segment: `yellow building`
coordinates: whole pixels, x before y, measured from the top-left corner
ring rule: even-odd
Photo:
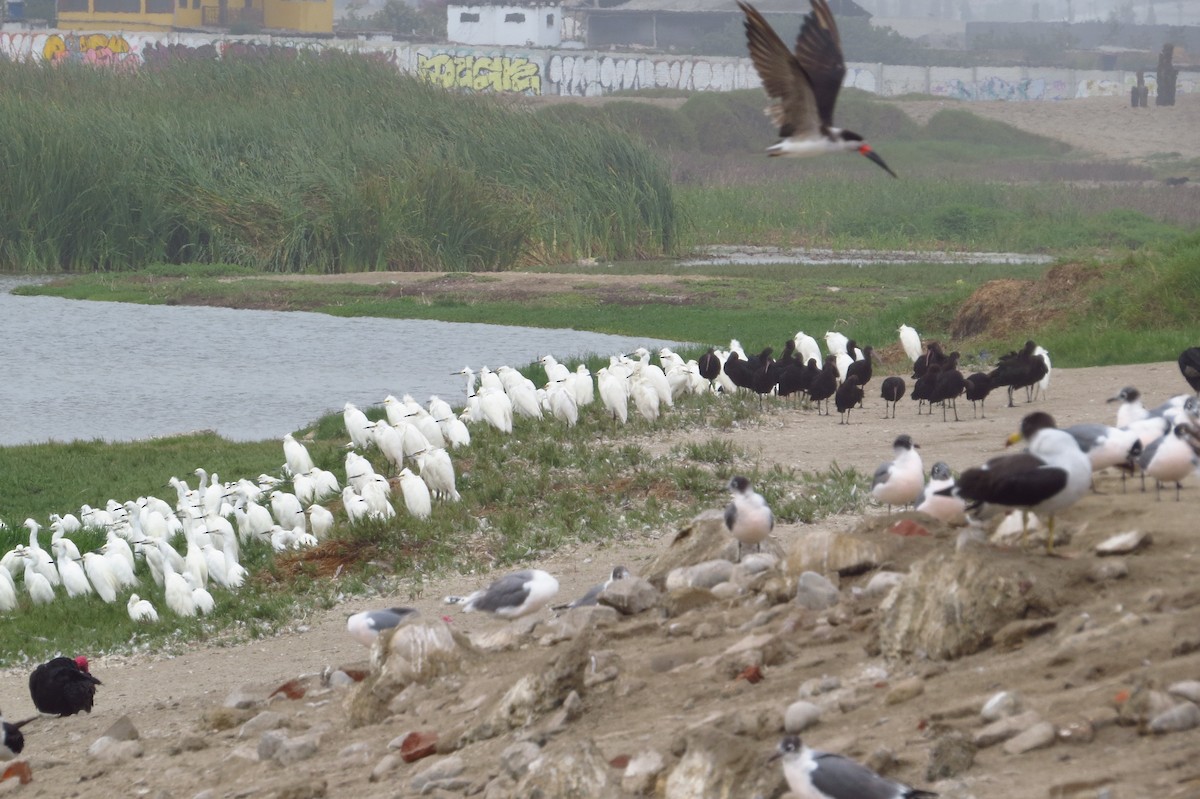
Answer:
[[[333,0],[57,0],[58,27],[71,29],[100,28],[130,31],[214,30],[244,29],[236,32],[247,32],[261,29],[291,31],[302,33],[333,34]]]

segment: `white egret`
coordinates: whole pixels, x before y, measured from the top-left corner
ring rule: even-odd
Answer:
[[[48,579],[36,569],[34,559],[26,554],[24,561],[25,565],[24,576],[24,582],[27,593],[34,604],[47,604],[53,601],[55,597],[53,588]]]
[[[354,524],[369,517],[370,511],[370,507],[364,498],[356,492],[353,486],[346,486],[342,491],[341,497],[344,509],[351,524]]]
[[[352,446],[359,449],[366,449],[371,445],[370,430],[373,423],[369,421],[365,414],[352,403],[346,402],[344,406],[343,415],[344,424],[351,439]]]
[[[312,478],[306,473],[298,473],[293,475],[293,493],[296,495],[302,506],[306,506],[312,503],[315,499],[316,485]],[[375,429],[385,428],[387,425],[377,425]]]
[[[614,420],[618,420],[623,424],[627,422],[629,398],[627,384],[627,378],[610,370],[610,367],[603,367],[597,371],[597,381],[601,401],[607,412],[611,414]]]
[[[270,495],[271,511],[276,521],[282,526],[289,529],[297,526],[304,527],[304,515],[302,506],[296,495],[291,493],[275,490]]]
[[[319,504],[314,504],[308,507],[309,521],[309,528],[313,535],[319,539],[323,539],[328,537],[334,523],[334,516],[329,510]]]
[[[106,510],[100,509],[94,509],[89,505],[85,504],[81,506],[81,523],[86,527],[93,529],[106,529],[112,525],[114,521],[111,515]]]
[[[167,605],[176,615],[188,617],[195,616],[197,610],[192,588],[185,577],[175,570],[164,557],[163,564],[165,599]]]
[[[52,562],[51,556],[40,545],[38,541],[39,524],[31,518],[27,518],[23,525],[29,529],[29,544],[26,555],[33,560],[33,568],[47,580],[52,587],[60,584],[59,575]]]
[[[836,355],[840,353],[846,353],[849,340],[844,334],[832,331],[826,331],[824,338],[827,350],[831,354]]]
[[[427,409],[429,413],[439,424],[446,418],[453,416],[453,410],[450,404],[436,395],[431,395],[427,404]]]
[[[372,465],[367,458],[352,452],[346,454],[345,467],[348,484],[357,491],[361,491],[362,486],[374,479],[376,474]]]
[[[128,543],[113,533],[101,550],[108,563],[109,568],[120,587],[131,587],[137,585],[139,581],[135,574],[133,554]]]
[[[456,479],[452,461],[449,455],[444,448],[434,448],[417,453],[416,461],[420,471],[420,476],[427,486],[431,494],[457,503],[462,498],[456,489]]]
[[[480,410],[483,417],[486,422],[502,432],[512,434],[513,410],[511,401],[502,389],[481,389],[479,394]]]
[[[105,603],[112,603],[116,601],[116,595],[120,585],[117,578],[112,569],[109,561],[101,554],[93,552],[83,553],[83,568],[95,592]]]
[[[321,501],[339,494],[341,490],[339,483],[333,472],[322,469],[317,467],[310,471],[310,476],[313,480],[315,488],[313,501]]]
[[[369,516],[378,519],[389,519],[395,517],[395,511],[389,500],[389,496],[391,492],[390,484],[381,476],[376,476],[378,478],[363,486],[362,496],[369,508]]]
[[[70,513],[61,516],[58,514],[50,514],[51,526],[55,527],[56,525],[62,529],[64,533],[69,534],[77,532],[83,527],[78,517]]]
[[[293,475],[304,474],[312,471],[315,465],[305,445],[295,439],[294,434],[288,433],[283,438],[283,449],[287,466]]]
[[[73,598],[87,595],[93,592],[81,564],[66,553],[66,548],[61,539],[52,544],[56,564],[61,584],[69,597]]]
[[[16,609],[18,601],[15,584],[12,576],[6,567],[5,569],[0,569],[0,612],[10,612]]]
[[[140,598],[138,594],[131,594],[127,603],[127,609],[129,617],[135,622],[146,622],[155,623],[159,621],[158,613],[150,602]]]
[[[547,386],[547,403],[553,417],[563,422],[569,427],[575,426],[578,422],[579,412],[574,393],[564,380]]]
[[[211,613],[216,605],[213,597],[209,591],[201,584],[196,581],[193,575],[185,573],[184,577],[188,586],[191,590],[193,603],[196,611],[201,615],[207,615]]]
[[[631,397],[639,413],[649,422],[653,422],[658,419],[660,412],[660,396],[651,383],[643,379],[633,379],[631,383]]]
[[[439,420],[439,424],[442,428],[443,436],[451,448],[456,448],[462,446],[469,446],[471,441],[469,430],[462,420],[454,416],[450,416],[442,420]]]
[[[897,330],[902,347],[906,355],[914,364],[922,354],[923,350],[920,336],[916,330],[906,324],[902,324]]]
[[[399,474],[400,486],[407,510],[410,515],[420,519],[428,519],[432,512],[432,505],[429,489],[425,482],[408,468],[403,468]]]
[[[399,468],[404,465],[405,450],[404,445],[404,435],[395,427],[389,424],[377,424],[373,431],[374,442],[380,452],[393,467]]]

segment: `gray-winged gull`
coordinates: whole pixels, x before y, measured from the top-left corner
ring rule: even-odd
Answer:
[[[746,477],[738,475],[731,478],[728,486],[734,497],[724,510],[724,520],[727,531],[738,541],[738,561],[741,561],[741,548],[743,544],[753,544],[759,547],[772,531],[774,524],[774,516],[765,499],[751,488],[751,483]]]
[[[350,616],[347,621],[347,630],[353,638],[365,646],[370,647],[379,635],[386,630],[396,627],[403,621],[418,612],[414,608],[404,607],[394,607],[389,609],[363,611]]]
[[[907,505],[916,501],[924,487],[924,476],[923,465],[920,455],[916,450],[920,447],[914,443],[908,434],[897,436],[893,443],[894,459],[879,466],[874,474],[871,492],[878,501],[887,505],[889,514],[893,505]]]
[[[935,799],[938,795],[933,792],[915,788],[903,783],[883,777],[855,761],[840,755],[814,750],[802,742],[799,736],[792,735],[783,738],[771,760],[781,759],[784,776],[792,793],[801,799]]]
[[[478,610],[489,612],[506,618],[513,619],[533,613],[545,606],[559,590],[558,580],[544,570],[526,569],[506,575],[496,580],[486,588],[475,592],[465,597],[447,596],[444,601],[448,604],[462,604],[464,613]]]

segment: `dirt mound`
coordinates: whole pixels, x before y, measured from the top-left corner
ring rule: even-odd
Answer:
[[[1054,266],[1038,281],[1007,279],[989,281],[975,291],[959,309],[951,325],[951,336],[956,340],[985,336],[1004,338],[1026,335],[1029,331],[1065,316],[1086,298],[1086,287],[1100,276],[1097,269],[1077,263],[1067,263]]]

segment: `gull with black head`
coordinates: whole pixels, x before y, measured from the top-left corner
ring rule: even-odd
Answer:
[[[789,735],[782,739],[770,760],[781,759],[784,776],[792,794],[800,799],[936,799],[938,794],[913,787],[901,782],[884,777],[855,761],[844,756],[815,750],[803,743],[799,736]]]
[[[752,489],[750,481],[744,476],[739,475],[732,477],[728,485],[733,497],[724,512],[724,520],[727,531],[738,541],[738,561],[741,561],[741,549],[744,544],[753,544],[760,548],[762,543],[773,530],[774,518],[772,511],[764,498]]]

